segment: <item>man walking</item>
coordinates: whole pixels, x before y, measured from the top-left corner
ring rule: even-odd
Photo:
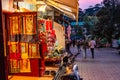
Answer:
[[[92,54],[92,58],[94,58],[94,49],[96,45],[96,42],[92,37],[91,40],[89,43],[90,49]]]
[[[87,56],[86,50],[87,44],[85,36],[81,42],[81,50],[83,54],[83,57],[86,58]]]

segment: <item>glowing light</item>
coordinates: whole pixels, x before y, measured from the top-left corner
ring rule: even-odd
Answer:
[[[39,7],[41,8],[38,9],[38,11],[45,12],[46,10],[47,5],[43,5]]]

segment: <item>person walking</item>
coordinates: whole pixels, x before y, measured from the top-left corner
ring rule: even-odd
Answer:
[[[91,38],[90,42],[89,43],[90,49],[92,56],[93,59],[94,57],[94,49],[96,45],[96,40],[95,42],[94,38]]]
[[[78,53],[80,53],[81,49],[80,51],[80,39],[79,41],[78,39],[77,44]]]
[[[70,52],[70,42],[67,38],[66,40],[66,51],[69,52]]]
[[[75,39],[72,41],[73,47],[75,47],[75,43],[76,43]]]
[[[86,51],[87,47],[87,43],[85,38],[83,38],[83,40],[81,42],[81,51],[83,55],[84,58],[88,57],[87,56]]]

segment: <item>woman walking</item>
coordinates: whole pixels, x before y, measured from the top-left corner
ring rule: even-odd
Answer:
[[[96,45],[96,42],[92,37],[91,40],[89,43],[90,49],[92,54],[92,58],[94,58],[94,49]]]

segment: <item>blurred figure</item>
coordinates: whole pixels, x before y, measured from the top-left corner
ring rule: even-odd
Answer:
[[[78,52],[79,54],[81,50],[80,47],[80,42],[81,44],[80,40],[78,40],[76,45],[77,45]]]
[[[99,42],[101,42],[101,38],[98,38],[96,42],[96,47],[99,48],[101,47],[101,43]]]
[[[113,39],[112,42],[112,47],[116,49],[117,49],[119,45],[118,44],[118,40],[117,39]]]
[[[120,55],[120,38],[119,36],[118,43],[118,52]]]
[[[92,58],[94,58],[94,49],[96,45],[96,42],[92,37],[89,43],[90,49],[92,54]]]
[[[74,48],[75,46],[76,41],[74,40],[72,42]]]
[[[66,51],[69,52],[70,52],[70,42],[67,38],[66,40]]]
[[[85,38],[85,36],[81,42],[81,52],[83,53],[83,57],[86,58],[87,56],[86,52],[87,46],[87,42]]]

